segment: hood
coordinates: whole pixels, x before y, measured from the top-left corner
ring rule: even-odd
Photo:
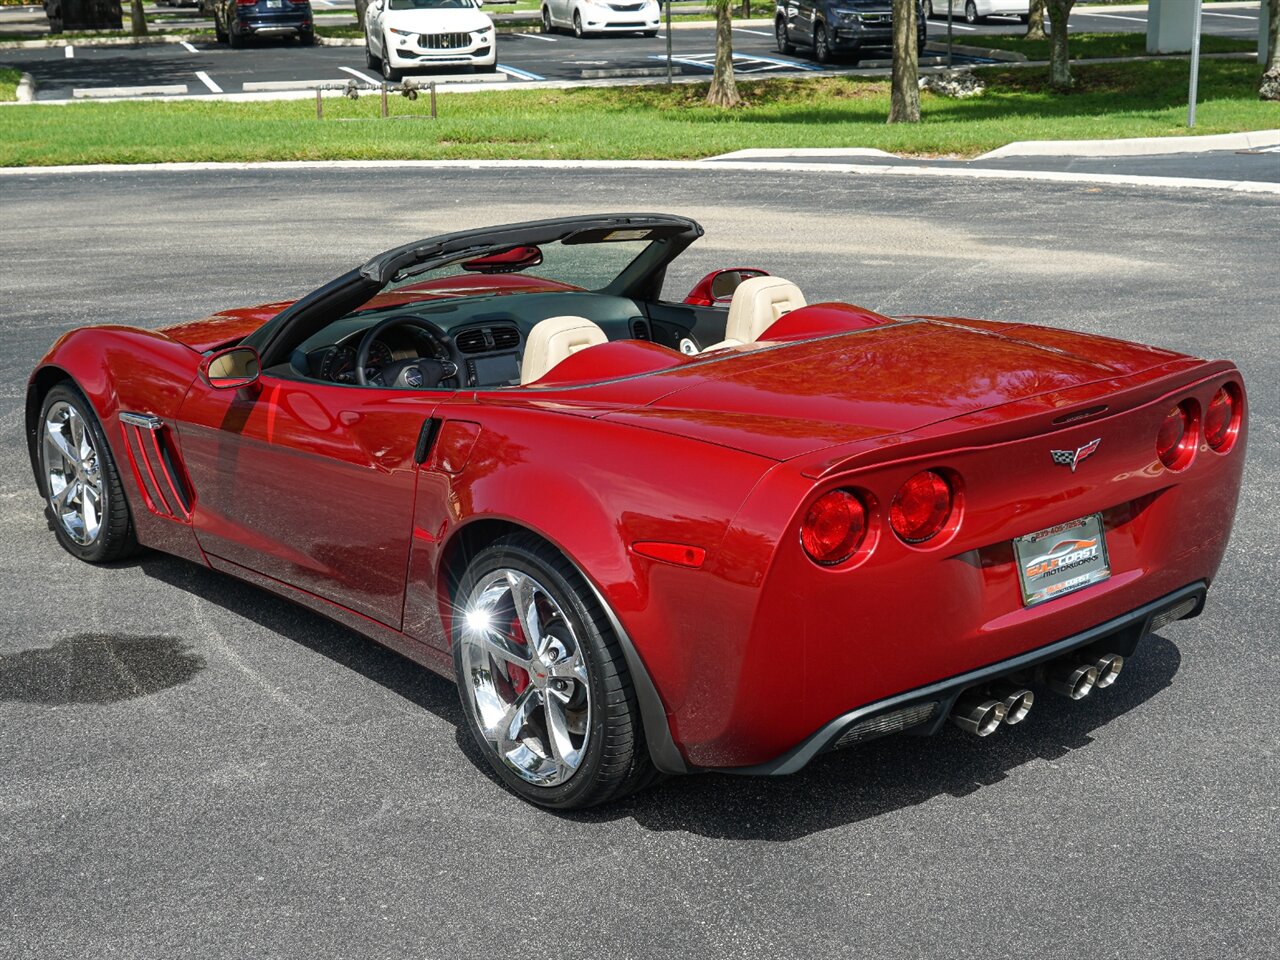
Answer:
[[[385,13],[383,19],[383,26],[423,34],[458,32],[466,33],[478,31],[491,26],[492,22],[489,16],[479,10],[473,9],[434,9],[390,10]]]
[[[1065,331],[973,321],[914,318],[896,324],[820,340],[744,351],[716,362],[695,364],[645,378],[654,400],[604,413],[605,419],[696,438],[780,461],[835,445],[914,431],[931,424],[1020,400],[1123,377],[1182,358],[1182,354]]]
[[[293,301],[281,301],[261,305],[229,310],[200,319],[160,328],[159,332],[171,339],[201,353],[239,342],[293,303]]]

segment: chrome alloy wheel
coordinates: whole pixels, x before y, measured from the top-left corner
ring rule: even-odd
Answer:
[[[561,606],[541,583],[522,571],[506,568],[493,571],[474,586],[457,615],[464,618],[459,637],[464,688],[482,735],[505,764],[526,782],[545,787],[561,785],[576,773],[586,754],[591,726],[591,700],[587,667],[578,637]]]
[[[43,453],[46,487],[50,505],[57,520],[71,539],[80,546],[88,546],[98,538],[102,523],[107,514],[106,494],[98,455],[91,431],[83,418],[72,405],[64,401],[59,401],[50,406],[44,422]]]

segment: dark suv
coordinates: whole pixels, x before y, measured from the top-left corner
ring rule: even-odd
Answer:
[[[892,0],[777,0],[775,14],[775,32],[779,53],[794,54],[796,46],[813,47],[815,60],[825,64],[838,56],[854,63],[873,51],[891,58],[893,40],[892,17]],[[926,19],[921,9],[917,14],[918,50],[923,53],[926,42]]]
[[[241,47],[250,37],[295,36],[303,45],[312,45],[315,39],[313,15],[309,0],[214,0],[214,16],[216,37],[219,42],[228,42],[231,47]]]

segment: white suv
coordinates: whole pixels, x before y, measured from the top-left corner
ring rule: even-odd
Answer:
[[[651,37],[656,35],[659,27],[660,9],[657,0],[544,0],[541,11],[544,32],[551,33],[557,28],[571,29],[578,38],[593,33],[639,32]]]
[[[366,59],[370,69],[380,68],[384,79],[397,82],[405,72],[443,66],[473,66],[479,70],[492,72],[496,69],[496,32],[491,18],[481,11],[477,0],[372,0],[365,13]]]

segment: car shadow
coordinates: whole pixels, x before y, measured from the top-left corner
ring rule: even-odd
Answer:
[[[1005,779],[1019,767],[1035,761],[1070,762],[1071,753],[1090,748],[1096,731],[1147,702],[1171,685],[1182,661],[1178,646],[1161,635],[1149,635],[1113,686],[1076,703],[1037,689],[1038,700],[1027,721],[981,740],[948,725],[935,737],[890,736],[847,751],[822,755],[799,773],[787,777],[761,778],[714,774],[673,777],[619,802],[585,811],[552,813],[565,819],[586,824],[632,819],[645,830],[682,831],[714,839],[786,841],[878,817],[941,797],[965,798]],[[183,560],[150,553],[133,562],[148,576],[196,595],[333,660],[454,725],[459,750],[496,786],[501,783],[480,753],[463,722],[457,692],[452,682],[347,628],[258,587]]]

